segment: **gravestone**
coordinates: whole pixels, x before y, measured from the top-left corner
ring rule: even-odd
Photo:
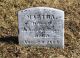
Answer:
[[[32,46],[30,45],[37,46],[42,46],[55,47],[56,49],[56,47],[60,48],[64,48],[64,11],[57,9],[46,7],[34,7],[32,8],[28,8],[24,10],[20,10],[18,13],[18,17],[19,31],[19,43],[20,45],[29,46],[27,45]]]

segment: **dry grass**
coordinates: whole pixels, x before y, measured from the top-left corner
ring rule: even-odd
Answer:
[[[36,47],[30,46],[32,47],[22,47],[17,44],[4,42],[0,41],[0,58],[80,58],[80,0],[0,0],[0,37],[2,40],[2,37],[11,36],[17,36],[18,34],[18,25],[17,20],[18,22],[17,17],[17,11],[19,11],[19,10],[31,7],[41,6],[52,7],[60,9],[65,11],[65,48],[63,49],[57,49],[45,47],[44,48]]]

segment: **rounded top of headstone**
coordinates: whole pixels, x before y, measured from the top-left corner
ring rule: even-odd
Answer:
[[[61,12],[65,12],[64,11],[59,9],[48,7],[30,7],[32,8],[27,8],[23,10],[18,11],[20,12],[24,12],[28,10],[30,10],[41,9],[41,10],[44,9],[57,11]]]

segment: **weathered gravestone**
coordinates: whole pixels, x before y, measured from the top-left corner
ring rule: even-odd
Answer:
[[[22,45],[29,46],[27,45],[41,46],[45,46],[56,47],[63,48],[64,46],[64,11],[57,9],[46,7],[32,7],[34,8],[30,8],[23,10],[22,10],[18,12],[18,16],[19,30],[19,44]]]

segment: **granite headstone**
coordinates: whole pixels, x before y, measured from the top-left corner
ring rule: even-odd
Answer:
[[[64,48],[64,11],[58,9],[47,7],[32,7],[34,8],[29,8],[22,10],[21,9],[18,13],[18,17],[19,31],[19,44],[22,45],[26,46],[30,45],[31,47],[31,45],[36,46],[46,46],[53,47],[58,48],[56,47],[63,48]]]

